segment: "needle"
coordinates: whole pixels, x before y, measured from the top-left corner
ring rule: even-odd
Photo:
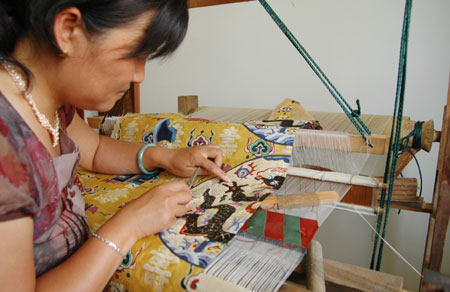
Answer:
[[[192,186],[201,169],[199,166],[194,172],[192,176],[189,179],[187,183],[188,187],[191,188],[192,188]]]
[[[201,169],[199,166],[194,172],[192,176],[189,179],[187,183],[188,187],[191,189],[193,184]],[[189,201],[185,206],[187,207],[185,208],[188,208],[190,203]]]

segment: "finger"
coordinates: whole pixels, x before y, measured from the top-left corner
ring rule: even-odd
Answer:
[[[204,147],[205,152],[201,154],[200,159],[197,159],[197,163],[195,164],[202,166],[205,170],[201,171],[200,175],[205,175],[209,173],[222,176],[221,175],[223,174],[217,172],[217,167],[215,172],[211,169],[207,166],[212,164],[206,163],[204,160],[211,161],[219,168],[223,165],[222,164],[223,160],[221,148],[217,145],[205,145],[209,147]]]
[[[206,155],[208,159],[214,161],[215,164],[220,167],[222,164],[222,152],[219,146],[217,145],[207,145],[210,146]]]
[[[185,205],[189,203],[192,199],[193,197],[192,193],[190,189],[187,189],[187,191],[181,191],[174,193],[172,193],[173,198],[171,199],[173,200],[172,202],[177,205]]]
[[[220,149],[220,146],[216,144],[209,144],[207,145],[203,145],[200,147],[209,148]]]
[[[213,162],[209,160],[204,160],[202,164],[201,165],[202,168],[210,174],[217,176],[222,180],[226,182],[231,182],[231,181],[223,170],[217,165]]]
[[[218,154],[218,156],[217,154],[214,158],[213,156],[213,162],[220,168],[223,162],[223,159],[222,152],[220,149]]]
[[[192,193],[184,180],[175,180],[177,181],[172,181],[159,186],[162,188],[164,188],[164,191],[169,193],[180,192],[187,192],[190,194]]]
[[[187,212],[187,208],[185,206],[181,205],[177,205],[174,209],[174,214],[176,217],[180,217],[184,216]]]

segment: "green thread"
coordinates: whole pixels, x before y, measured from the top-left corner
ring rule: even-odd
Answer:
[[[404,96],[406,80],[406,65],[409,30],[411,15],[412,0],[406,0],[405,7],[402,31],[399,66],[398,71],[395,104],[389,149],[387,157],[383,182],[385,183],[389,182],[387,200],[386,197],[386,191],[384,188],[381,193],[380,204],[380,208],[386,207],[384,215],[379,213],[377,220],[377,226],[371,261],[370,268],[373,269],[375,265],[375,259],[377,252],[377,247],[379,239],[379,234],[382,226],[381,238],[385,238],[390,207],[392,196],[396,168],[400,145],[400,134],[403,115]],[[380,240],[380,244],[376,264],[376,270],[380,270],[383,252],[384,242]]]
[[[367,135],[371,135],[371,131],[360,118],[360,114],[359,101],[358,104],[358,110],[353,110],[337,89],[335,87],[305,49],[290,31],[275,12],[265,0],[258,0],[280,29],[294,46],[321,81],[331,94],[338,104],[369,146],[373,147],[368,138]]]
[[[386,205],[386,211],[384,217],[382,235],[383,239],[385,236],[392,195],[395,173],[400,145],[400,133],[403,114],[403,110],[405,87],[406,62],[408,41],[409,30],[411,14],[412,0],[406,0],[402,33],[399,67],[397,79],[397,86],[391,136],[384,177],[384,183],[389,183],[387,199],[386,198],[386,190],[382,190],[380,202],[381,209]],[[357,101],[358,110],[352,110],[350,106],[303,47],[293,35],[265,0],[258,0],[281,30],[291,42],[325,86],[363,138],[372,146],[366,135],[371,135],[371,132],[360,118],[360,110],[359,101]],[[377,219],[377,233],[375,239],[371,263],[370,265],[372,270],[374,265],[380,230],[382,223],[383,216],[381,213]],[[383,250],[383,241],[381,241],[378,255],[378,259],[376,269],[380,269]]]
[[[420,149],[421,147],[421,142],[424,122],[422,121],[417,121],[414,125],[414,129],[407,135],[400,139],[400,153],[398,154],[402,154],[405,152],[409,149],[409,147],[413,148],[414,149]],[[410,142],[410,141],[412,137],[412,142],[410,147]]]
[[[412,152],[408,149],[408,152],[411,154],[415,161],[418,169],[419,177],[420,181],[419,186],[419,197],[422,197],[423,181],[421,168],[419,163],[414,153]]]

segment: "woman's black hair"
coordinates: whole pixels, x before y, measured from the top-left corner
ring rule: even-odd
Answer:
[[[57,45],[53,33],[53,25],[55,17],[62,10],[69,7],[76,7],[80,10],[84,27],[89,34],[94,37],[109,29],[122,26],[134,20],[143,13],[152,10],[156,12],[140,44],[128,57],[149,56],[151,59],[171,54],[180,45],[186,33],[188,22],[187,0],[1,0],[0,5],[0,57],[19,65],[25,72],[29,80],[29,72],[18,62],[11,57],[19,37],[26,36],[32,37],[40,44],[46,44],[55,50],[55,54],[60,53],[60,49]]]

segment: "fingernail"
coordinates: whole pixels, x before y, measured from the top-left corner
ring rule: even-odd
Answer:
[[[190,204],[190,202],[186,204],[185,207],[188,208]]]

